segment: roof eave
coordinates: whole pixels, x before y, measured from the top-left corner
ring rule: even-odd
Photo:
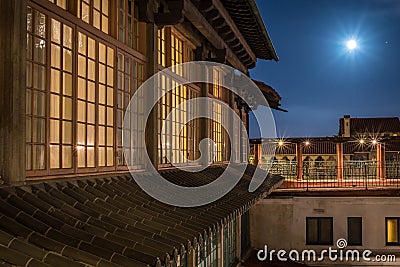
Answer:
[[[254,0],[248,0],[248,2],[262,30],[262,33],[267,40],[268,44],[272,59],[276,61],[277,63],[279,60],[279,58],[277,54],[271,39],[267,30],[264,22],[261,16],[258,8],[257,5]]]

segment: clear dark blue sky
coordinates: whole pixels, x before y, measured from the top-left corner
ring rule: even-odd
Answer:
[[[274,112],[277,128],[278,136],[294,137],[331,136],[338,132],[338,119],[347,113],[354,117],[375,117],[400,116],[400,0],[257,0],[258,6],[280,59],[279,63],[259,60],[256,68],[250,71],[252,78],[261,80],[274,87],[282,97],[282,105],[289,113]],[[353,52],[348,52],[344,43],[354,37],[358,42],[359,48]],[[256,137],[257,133],[251,130],[250,137]]]

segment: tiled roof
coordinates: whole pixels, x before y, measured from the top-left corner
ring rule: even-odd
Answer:
[[[268,85],[263,82],[257,80],[253,80],[253,81],[259,88],[268,102],[270,108],[276,109],[278,110],[285,111],[287,111],[280,108],[281,105],[280,102],[282,98],[281,97],[274,88]]]
[[[16,187],[0,187],[0,265],[36,266],[161,266],[162,262],[174,261],[198,238],[214,232],[222,223],[236,214],[244,212],[257,200],[264,197],[284,179],[277,176],[269,176],[258,190],[253,194],[248,192],[248,187],[254,167],[249,165],[244,176],[236,187],[228,194],[214,203],[196,208],[177,208],[159,202],[148,196],[138,187],[129,174],[99,178],[89,178],[76,180],[56,181]],[[226,169],[222,166],[215,166],[198,173],[189,173],[177,170],[162,171],[163,176],[174,183],[189,186],[208,183],[214,180]]]
[[[371,133],[371,134],[388,133],[400,133],[400,121],[398,117],[392,117],[390,118],[350,118],[350,133],[353,137],[358,134]],[[344,120],[342,117],[340,120],[339,135],[344,135]]]
[[[231,17],[246,40],[255,54],[257,58],[269,60],[274,60],[278,61],[278,57],[276,53],[275,49],[270,38],[265,25],[262,19],[257,6],[254,0],[223,0],[221,1]]]

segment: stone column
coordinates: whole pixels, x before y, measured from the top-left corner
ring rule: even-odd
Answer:
[[[343,173],[344,173],[343,169],[344,165],[343,148],[343,143],[337,143],[336,145],[337,163],[337,178],[339,181],[343,180]]]
[[[146,143],[146,147],[147,151],[152,163],[157,170],[158,166],[159,160],[158,157],[158,142],[159,138],[158,131],[158,123],[157,119],[158,109],[158,105],[155,105],[147,121],[145,136]],[[147,54],[148,62],[146,66],[146,79],[147,79],[154,75],[158,70],[158,28],[155,24],[149,23],[146,26],[146,44],[147,48],[146,52]],[[154,94],[156,90],[152,92],[145,92],[145,101],[149,106],[153,101],[158,96]]]
[[[300,181],[302,180],[303,176],[303,162],[302,158],[303,154],[303,144],[301,143],[296,143],[296,152],[297,170],[297,180]]]
[[[0,10],[1,14],[0,19],[0,174],[1,178],[0,182],[4,182],[8,184],[17,184],[21,183],[25,180],[26,172],[26,128],[25,124],[26,120],[26,48],[27,42],[26,38],[27,4],[27,0],[0,0]]]

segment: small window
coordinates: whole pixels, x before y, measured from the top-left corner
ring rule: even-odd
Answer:
[[[386,218],[386,245],[391,246],[396,245],[400,245],[399,238],[399,218]]]
[[[361,246],[362,244],[362,218],[360,217],[348,217],[348,244],[350,245],[357,246]]]
[[[333,217],[306,217],[306,245],[333,245]]]

